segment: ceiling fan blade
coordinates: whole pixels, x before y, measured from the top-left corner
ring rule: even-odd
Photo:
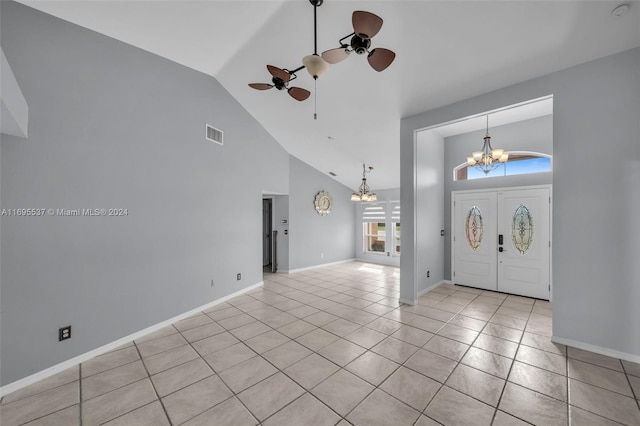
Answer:
[[[267,68],[271,75],[284,81],[285,83],[289,81],[291,77],[290,74],[283,70],[277,67],[271,65],[267,65]]]
[[[298,87],[292,87],[288,89],[288,91],[289,95],[295,99],[299,101],[303,101],[307,99],[310,95],[311,94],[308,90]]]
[[[394,61],[396,54],[392,51],[387,49],[381,48],[376,48],[371,51],[368,56],[368,61],[372,68],[379,72],[383,71]]]
[[[365,39],[374,37],[380,30],[383,24],[382,18],[372,13],[364,11],[354,11],[352,17],[352,22],[355,33],[361,38]]]
[[[275,86],[270,84],[260,83],[250,83],[249,86],[257,90],[266,90],[270,89]]]
[[[322,58],[327,62],[331,64],[335,64],[340,62],[347,58],[350,52],[344,47],[332,49],[326,51],[321,54]]]

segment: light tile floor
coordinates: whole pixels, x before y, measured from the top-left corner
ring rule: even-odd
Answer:
[[[361,263],[349,263],[288,275],[266,275],[264,286],[111,352],[8,395],[0,401],[1,425],[252,425],[457,425],[600,425],[617,424],[640,425],[640,365],[551,343],[551,303],[451,285],[443,285],[422,296],[416,306],[398,306],[399,269]]]

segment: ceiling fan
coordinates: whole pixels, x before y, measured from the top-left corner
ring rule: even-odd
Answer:
[[[249,86],[257,90],[266,90],[275,88],[281,91],[286,90],[291,97],[299,101],[304,101],[310,96],[310,92],[308,90],[298,87],[289,87],[289,83],[297,77],[295,73],[305,67],[303,66],[291,71],[270,65],[266,65],[267,69],[272,76],[272,84],[264,83],[250,83]]]
[[[369,63],[373,69],[379,72],[384,70],[392,63],[396,56],[394,52],[388,49],[382,48],[375,48],[370,50],[371,44],[371,40],[380,30],[383,24],[383,19],[372,13],[364,11],[354,11],[352,15],[352,24],[355,31],[339,40],[340,47],[328,50],[322,53],[322,58],[327,62],[331,64],[335,64],[345,59],[353,52],[359,55],[367,54],[367,58]],[[344,41],[351,37],[349,44]]]

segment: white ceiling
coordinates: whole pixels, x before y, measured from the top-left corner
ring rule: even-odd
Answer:
[[[337,180],[354,189],[360,183],[362,162],[376,166],[369,182],[374,189],[399,187],[400,173],[399,148],[400,119],[597,58],[640,46],[640,1],[374,1],[326,0],[318,10],[318,52],[339,46],[337,40],[351,32],[351,13],[355,10],[367,10],[384,18],[382,30],[373,39],[373,47],[385,47],[397,52],[396,61],[386,70],[379,73],[370,68],[365,58],[354,55],[334,66],[317,81],[317,120],[313,119],[314,103],[313,80],[303,69],[294,84],[312,90],[312,97],[301,103],[275,90],[259,92],[249,88],[246,83],[271,81],[265,64],[291,69],[300,66],[302,57],[313,52],[313,8],[307,0],[207,1],[126,1],[104,0],[49,1],[21,0],[24,4],[162,56],[213,76],[293,155],[324,172],[335,171]],[[621,17],[611,16],[612,9],[620,3],[631,4],[630,12]]]

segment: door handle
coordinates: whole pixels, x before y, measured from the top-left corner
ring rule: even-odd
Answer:
[[[504,250],[504,248],[503,247],[499,247],[498,250],[499,252],[503,252]]]

